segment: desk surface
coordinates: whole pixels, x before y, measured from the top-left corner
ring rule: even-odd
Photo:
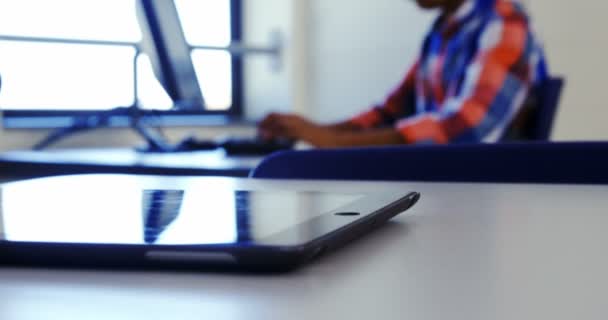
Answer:
[[[423,320],[552,319],[605,319],[608,309],[608,231],[608,186],[528,185],[405,183],[366,183],[238,180],[226,178],[163,178],[134,176],[149,185],[180,188],[191,183],[220,183],[244,187],[352,191],[395,189],[418,190],[424,195],[416,207],[367,237],[294,273],[264,276],[202,273],[130,272],[17,269],[0,268],[0,319],[249,319],[410,319]]]
[[[139,153],[132,149],[74,149],[72,150],[25,151],[11,151],[0,154],[0,165],[3,169],[0,175],[8,174],[16,176],[41,176],[78,173],[117,173],[150,174],[199,175],[214,175],[244,177],[261,161],[262,157],[229,157],[221,150],[161,154]]]

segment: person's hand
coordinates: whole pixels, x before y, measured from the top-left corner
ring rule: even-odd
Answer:
[[[258,129],[259,135],[264,139],[286,138],[296,140],[302,140],[313,144],[314,145],[319,145],[323,137],[326,130],[322,127],[299,115],[290,114],[272,113],[264,118],[259,124]]]
[[[258,129],[260,137],[264,139],[275,139],[277,138],[299,140],[306,142],[316,147],[325,148],[356,146],[397,145],[407,143],[401,135],[395,128],[382,128],[371,130],[358,130],[342,125],[342,128],[337,127],[319,125],[312,122],[301,116],[290,114],[273,113],[269,115],[260,122]]]

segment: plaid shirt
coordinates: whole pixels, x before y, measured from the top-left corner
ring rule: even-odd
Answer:
[[[495,142],[500,138],[508,125],[517,114],[534,85],[546,79],[547,73],[542,50],[533,37],[528,19],[520,4],[511,0],[468,0],[450,17],[439,17],[426,38],[420,56],[403,81],[389,96],[384,103],[351,119],[350,123],[364,129],[393,125],[408,143]]]

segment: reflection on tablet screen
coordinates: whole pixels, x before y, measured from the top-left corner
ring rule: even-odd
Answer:
[[[188,244],[217,244],[248,243],[265,238],[358,199],[362,195],[348,194],[324,194],[312,192],[272,191],[235,191],[227,188],[175,190],[144,190],[130,186],[116,187],[111,189],[90,187],[75,190],[74,186],[55,185],[55,188],[3,188],[0,197],[0,240],[36,242],[171,245]]]

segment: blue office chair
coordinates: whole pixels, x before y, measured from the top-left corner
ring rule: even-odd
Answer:
[[[263,160],[254,170],[250,176],[256,178],[290,179],[374,180],[383,181],[473,182],[522,183],[557,183],[602,184],[608,183],[608,143],[599,142],[579,143],[554,143],[533,142],[529,143],[469,144],[415,146],[298,151],[291,151],[274,154]]]
[[[528,101],[513,121],[500,140],[503,142],[523,140],[526,141],[548,141],[550,138],[562,90],[564,86],[564,79],[559,77],[550,77],[545,81],[534,89],[531,101]]]

